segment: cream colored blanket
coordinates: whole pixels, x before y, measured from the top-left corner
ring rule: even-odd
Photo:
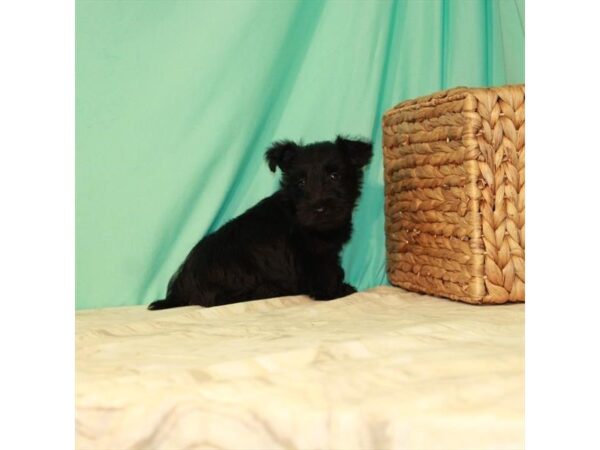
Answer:
[[[393,287],[381,287],[334,301],[316,302],[304,297],[275,298],[208,309],[190,307],[150,312],[142,306],[80,311],[76,315],[76,442],[79,449],[400,449],[518,449],[524,446],[524,305],[473,306],[411,293]]]

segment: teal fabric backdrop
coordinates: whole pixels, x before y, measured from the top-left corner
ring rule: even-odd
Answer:
[[[385,110],[402,100],[458,85],[479,86],[524,82],[524,0],[311,1],[178,1],[170,0],[100,1],[78,0],[76,6],[76,302],[78,308],[142,304],[163,296],[168,279],[198,240],[276,189],[278,176],[271,173],[263,162],[264,149],[274,140],[284,138],[312,141],[332,138],[339,133],[372,138],[375,156],[366,174],[362,199],[355,215],[355,232],[342,257],[348,280],[362,290],[386,282],[380,117]]]

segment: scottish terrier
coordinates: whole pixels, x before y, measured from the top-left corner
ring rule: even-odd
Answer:
[[[276,142],[267,150],[265,157],[271,171],[282,170],[282,176],[279,190],[198,242],[169,282],[165,299],[155,301],[147,307],[152,310],[192,305],[210,307],[252,300],[291,295],[307,295],[316,300],[328,300],[345,296],[355,292],[355,288],[344,282],[344,272],[340,262],[340,252],[352,235],[352,214],[360,194],[364,169],[373,155],[371,142],[349,139],[339,136],[334,140],[302,145],[288,140]]]

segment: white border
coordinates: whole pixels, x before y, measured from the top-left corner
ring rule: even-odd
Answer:
[[[1,327],[2,359],[1,405],[4,412],[2,439],[2,448],[67,449],[74,446],[74,2],[12,1],[0,3],[0,54],[3,62],[0,77],[0,188],[2,216],[0,223],[2,323]]]
[[[600,320],[599,315],[600,248],[597,233],[600,210],[600,140],[596,137],[600,130],[598,50],[600,35],[595,2],[536,2],[528,0],[526,4],[526,168],[526,417],[526,448],[531,449],[575,449],[600,448],[598,426],[600,402],[599,337]]]

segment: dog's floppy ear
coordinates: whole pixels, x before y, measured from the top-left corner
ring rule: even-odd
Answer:
[[[353,166],[360,168],[365,166],[370,162],[372,155],[372,144],[368,141],[360,139],[355,140],[346,138],[342,136],[338,136],[335,142],[338,147],[340,147],[347,156]]]
[[[298,149],[298,145],[292,141],[288,140],[281,140],[273,143],[266,153],[265,158],[271,171],[274,173],[277,167],[284,170],[286,166],[291,160],[295,151]]]

